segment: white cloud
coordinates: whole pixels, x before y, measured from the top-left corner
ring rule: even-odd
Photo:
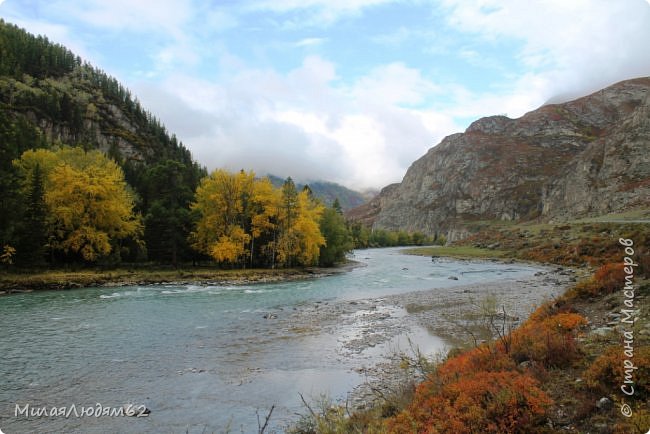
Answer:
[[[317,46],[322,44],[327,40],[324,38],[306,38],[299,41],[294,44],[295,47],[304,47]]]
[[[584,94],[625,78],[650,74],[650,57],[647,50],[647,42],[650,38],[650,9],[640,0],[623,0],[615,2],[604,0],[589,1],[535,0],[524,2],[513,0],[441,0],[449,11],[448,21],[451,26],[466,33],[477,35],[487,42],[506,39],[519,41],[524,45],[519,54],[519,60],[525,69],[547,83],[546,88],[537,88],[547,100],[557,94]]]
[[[482,92],[472,92],[460,85],[451,85],[447,86],[453,101],[444,111],[454,118],[470,119],[470,122],[481,117],[500,114],[515,118],[519,117],[527,112],[537,108],[545,103],[549,99],[548,95],[553,87],[553,83],[546,76],[535,74],[526,74],[516,79],[506,87],[495,89],[488,89]]]
[[[167,32],[171,38],[179,38],[184,34],[183,27],[191,18],[194,14],[191,0],[140,0],[136,1],[128,0],[89,0],[91,1],[72,2],[58,3],[70,14],[86,23],[102,28],[120,31],[126,30],[137,33],[146,33],[152,30],[158,33]]]
[[[261,174],[269,172],[304,180],[319,178],[339,182],[354,188],[380,187],[401,179],[407,166],[445,135],[457,128],[450,116],[432,111],[401,108],[400,103],[422,103],[418,91],[426,93],[438,89],[416,70],[400,64],[390,64],[379,67],[349,86],[340,84],[335,64],[317,56],[305,57],[301,66],[284,74],[269,70],[246,68],[219,84],[182,75],[171,77],[159,87],[148,85],[138,86],[137,92],[146,106],[159,107],[156,111],[170,130],[175,132],[190,146],[196,158],[211,169],[224,166],[232,169],[249,168]]]
[[[362,13],[364,9],[385,4],[398,2],[401,0],[257,0],[252,2],[247,6],[247,10],[269,11],[279,14],[286,14],[295,13],[300,14],[300,19],[289,18],[281,24],[285,27],[292,28],[314,26],[322,27],[330,25],[345,17],[358,15]]]
[[[369,103],[395,105],[403,104],[408,105],[415,105],[420,104],[427,100],[432,94],[440,92],[440,88],[423,77],[418,69],[410,68],[400,62],[397,62],[376,67],[355,83],[352,92],[356,99]]]

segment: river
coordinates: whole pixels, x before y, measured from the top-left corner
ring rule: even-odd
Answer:
[[[403,255],[396,249],[373,249],[356,251],[354,259],[362,265],[344,273],[312,280],[242,286],[155,285],[114,288],[90,288],[17,294],[0,298],[0,429],[9,434],[27,432],[82,432],[87,433],[150,432],[154,433],[257,432],[257,412],[262,420],[272,405],[276,406],[270,423],[277,431],[303,413],[299,393],[312,398],[324,394],[339,400],[365,379],[355,368],[383,355],[378,346],[360,355],[342,351],[342,341],[356,333],[345,321],[336,322],[326,333],[307,321],[305,313],[326,305],[346,305],[363,313],[364,300],[402,293],[532,276],[540,267],[489,262],[445,261],[432,262],[430,258]],[[28,417],[20,413],[28,403],[31,408],[73,407],[79,413],[84,406],[116,408],[128,403],[143,404],[152,411],[150,417],[62,417]],[[411,330],[421,345],[429,345],[431,351],[442,348],[442,341],[419,330]],[[400,324],[399,311],[383,312]]]

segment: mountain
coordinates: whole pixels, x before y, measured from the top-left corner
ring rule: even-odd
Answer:
[[[347,210],[357,207],[363,204],[367,201],[367,197],[363,193],[357,192],[335,183],[323,181],[313,181],[306,183],[316,197],[323,201],[326,205],[331,206],[336,198],[338,199],[342,209]],[[285,180],[277,176],[268,174],[268,177],[276,187],[281,187]],[[296,183],[296,187],[301,191],[305,184],[300,183]]]
[[[470,125],[464,133],[450,135],[410,166],[401,183],[387,187],[369,203],[348,213],[350,217],[370,223],[375,227],[396,230],[420,231],[430,235],[462,228],[465,223],[480,220],[554,220],[596,215],[650,206],[650,76],[621,82],[579,99],[560,104],[545,105],[517,119],[495,116],[480,119]]]
[[[49,143],[60,142],[71,145],[91,145],[104,151],[118,153],[121,158],[137,162],[150,162],[169,157],[180,160],[192,161],[189,151],[150,113],[145,110],[131,93],[114,78],[85,62],[61,45],[52,43],[42,36],[36,37],[15,26],[0,20],[0,45],[2,56],[0,63],[0,102],[5,123],[21,123],[34,128]]]
[[[188,218],[174,211],[188,209],[192,194],[206,171],[194,161],[188,149],[149,112],[145,110],[131,93],[114,78],[89,64],[63,46],[51,42],[43,36],[35,36],[0,19],[0,245],[16,245],[21,218],[20,180],[12,162],[28,149],[47,148],[63,145],[101,150],[118,162],[124,171],[127,181],[137,194],[137,210],[145,219],[145,223],[173,223],[179,227],[171,229],[175,237],[161,236],[147,226],[145,232],[149,259],[165,260],[176,256],[181,249],[189,256],[189,249],[182,237],[188,234]],[[152,214],[153,204],[157,211]]]

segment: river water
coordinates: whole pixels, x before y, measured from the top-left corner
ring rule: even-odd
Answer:
[[[433,262],[427,257],[401,255],[397,249],[372,249],[357,251],[354,258],[363,265],[348,272],[306,281],[238,286],[155,285],[114,288],[96,288],[16,294],[0,298],[0,430],[9,434],[25,432],[80,432],[89,433],[150,432],[154,433],[257,432],[257,412],[262,420],[272,405],[276,405],[271,422],[277,430],[306,411],[301,405],[299,392],[307,398],[326,394],[334,399],[344,399],[350,390],[365,380],[355,370],[361,359],[340,355],[340,338],[351,331],[342,327],[333,333],[299,333],[307,326],[270,319],[322,303],[345,303],[420,290],[531,276],[538,268],[520,264],[455,261]],[[62,417],[28,417],[22,412],[27,404],[32,408],[73,407],[80,413],[82,407],[101,405],[113,409],[129,403],[146,405],[152,412],[149,417]],[[423,345],[442,342],[415,331]],[[373,347],[372,358],[382,354]]]

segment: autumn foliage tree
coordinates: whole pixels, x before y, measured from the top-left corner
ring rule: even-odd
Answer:
[[[42,172],[44,197],[46,210],[45,229],[47,236],[47,246],[52,253],[58,253],[70,257],[78,256],[85,261],[94,262],[113,253],[118,254],[121,241],[126,239],[139,240],[142,231],[141,218],[133,213],[134,198],[125,182],[123,172],[115,162],[98,151],[85,152],[82,148],[62,148],[48,151],[43,149],[26,151],[14,164],[23,175],[27,191],[31,186],[33,195],[34,178]]]
[[[242,171],[236,175],[223,170],[216,170],[201,182],[196,192],[195,201],[191,206],[193,211],[200,215],[195,229],[191,234],[192,244],[195,249],[210,256],[218,262],[235,264],[243,259],[250,237],[243,228],[246,220],[244,198],[249,197],[251,193],[251,183],[247,180],[253,176]]]
[[[277,247],[277,260],[279,264],[290,267],[294,265],[313,265],[318,262],[321,246],[325,244],[325,239],[321,233],[319,224],[324,208],[319,202],[315,200],[309,188],[304,189],[298,193],[290,176],[282,187],[281,202],[279,217],[280,235]]]
[[[253,172],[233,173],[220,169],[211,173],[198,187],[192,209],[199,217],[190,240],[194,248],[221,263],[244,266],[248,264],[276,266],[310,265],[317,263],[320,249],[325,242],[318,226],[323,208],[307,191],[297,192],[290,178],[280,191],[274,187],[268,179],[257,179]]]

